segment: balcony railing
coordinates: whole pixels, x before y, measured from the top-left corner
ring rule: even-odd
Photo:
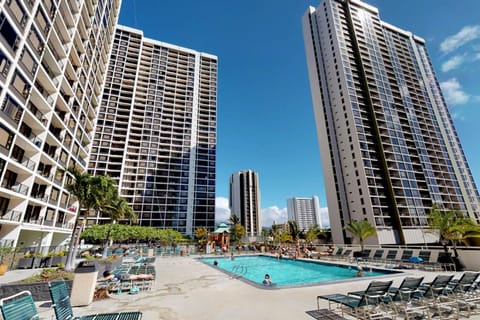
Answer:
[[[35,166],[35,162],[33,161],[29,158],[25,156],[21,157],[23,158],[18,159],[14,157],[11,157],[15,160],[21,164],[25,167],[30,170],[33,170]]]
[[[28,188],[26,185],[16,182],[12,184],[7,183],[9,182],[5,182],[0,185],[4,188],[9,189],[20,194],[25,195],[28,193]]]
[[[0,219],[4,220],[15,221],[19,222],[21,219],[22,212],[21,211],[8,209],[5,213],[0,216]]]

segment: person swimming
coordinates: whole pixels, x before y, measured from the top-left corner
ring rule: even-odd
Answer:
[[[269,274],[265,274],[265,275],[264,279],[262,283],[264,283],[262,284],[266,286],[270,286],[274,285],[274,283],[270,278]]]

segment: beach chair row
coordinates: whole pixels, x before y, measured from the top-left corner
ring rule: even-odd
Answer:
[[[439,252],[436,256],[432,254],[431,250],[396,249],[386,249],[382,248],[372,249],[365,249],[360,256],[354,257],[353,250],[340,247],[335,249],[331,255],[319,255],[319,259],[336,260],[353,261],[379,265],[384,265],[385,267],[394,268],[420,269],[428,271],[456,271],[456,267],[455,265],[444,252]]]
[[[454,278],[454,275],[439,274],[430,282],[424,282],[424,277],[405,277],[399,287],[393,287],[393,281],[371,281],[365,290],[352,292],[345,294],[341,293],[317,296],[317,309],[320,310],[320,300],[328,300],[328,310],[345,320],[348,316],[360,319],[435,319],[464,319],[480,312],[480,289],[479,280],[480,272],[465,272],[458,278]]]
[[[49,282],[49,289],[56,320],[138,320],[142,318],[142,314],[140,311],[128,312],[107,313],[93,314],[78,317],[74,316],[69,294],[68,289],[64,281]],[[40,320],[37,309],[30,291],[23,291],[12,296],[4,298],[0,300],[0,307],[3,318],[3,320]]]

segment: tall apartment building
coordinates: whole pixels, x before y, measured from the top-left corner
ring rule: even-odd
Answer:
[[[213,230],[215,218],[216,130],[217,88],[217,57],[144,37],[142,31],[118,25],[116,30],[91,153],[89,172],[93,175],[109,175],[118,181],[120,194],[125,198],[137,214],[140,225],[175,229],[187,235],[193,235],[196,228],[203,227]],[[88,223],[100,223],[106,219],[99,216],[90,216]]]
[[[295,221],[297,224],[298,230],[302,231],[303,230],[307,231],[310,227],[314,225],[318,225],[320,229],[324,229],[323,228],[320,217],[320,211],[319,200],[317,196],[313,196],[312,198],[308,198],[296,197],[287,199],[287,213],[289,221]]]
[[[441,91],[425,46],[425,41],[419,37],[382,21],[376,8],[357,0],[326,0],[317,8],[310,7],[303,17],[302,22],[313,104],[321,153],[333,241],[337,243],[351,242],[351,235],[345,233],[343,227],[352,220],[368,220],[377,228],[378,238],[368,238],[381,244],[393,243],[421,243],[436,240],[426,238],[428,212],[434,203],[446,208],[460,210],[478,222],[479,218],[479,195]]]
[[[232,174],[230,178],[229,187],[229,204],[230,212],[238,216],[240,220],[241,225],[245,227],[246,236],[252,239],[261,234],[262,228],[261,222],[260,199],[260,193],[258,173],[251,170],[245,170]]]
[[[56,246],[65,243],[70,238],[79,206],[69,194],[65,187],[72,179],[64,170],[69,167],[75,167],[81,171],[85,170],[92,138],[114,30],[119,14],[120,0],[107,0],[103,1],[89,0],[80,1],[74,0],[9,0],[0,2],[0,224],[0,246]]]

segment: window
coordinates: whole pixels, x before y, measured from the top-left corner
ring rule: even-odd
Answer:
[[[11,147],[14,135],[13,134],[9,129],[2,124],[0,124],[0,147],[2,147],[6,149],[6,150],[10,150],[10,146]]]
[[[10,68],[11,63],[3,52],[0,51],[0,76],[2,80],[5,80],[8,74],[8,72]]]
[[[0,33],[4,41],[15,53],[18,48],[19,37],[17,35],[15,31],[11,25],[8,21],[4,13],[0,13]]]

